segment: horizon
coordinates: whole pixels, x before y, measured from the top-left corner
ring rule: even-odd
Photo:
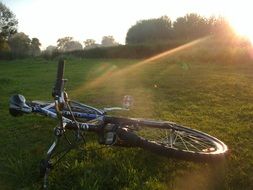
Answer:
[[[45,49],[47,46],[52,45],[56,46],[57,39],[67,36],[71,36],[77,41],[83,43],[87,39],[93,39],[99,44],[104,36],[110,35],[114,37],[115,41],[125,45],[125,39],[128,29],[139,21],[145,19],[158,18],[165,15],[169,17],[173,21],[180,17],[190,13],[195,13],[205,17],[216,16],[221,16],[225,18],[237,29],[240,27],[241,33],[246,33],[245,32],[240,21],[241,17],[234,14],[236,10],[240,10],[244,17],[246,17],[250,10],[247,3],[231,2],[227,0],[220,1],[218,0],[209,0],[204,2],[196,0],[187,0],[169,1],[164,0],[148,1],[140,0],[136,2],[132,1],[123,1],[119,2],[116,0],[101,1],[97,0],[90,1],[74,0],[56,0],[52,1],[48,0],[26,0],[22,1],[14,0],[5,0],[1,1],[15,14],[19,22],[18,27],[18,32],[23,32],[31,38],[35,37],[39,39],[42,45],[40,49]],[[240,2],[250,2],[241,0]],[[249,35],[253,34],[251,30]]]

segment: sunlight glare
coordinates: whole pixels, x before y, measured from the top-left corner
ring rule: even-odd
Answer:
[[[209,37],[208,35],[208,37],[204,37],[190,42],[182,45],[173,49],[170,49],[164,52],[163,52],[151,57],[136,63],[136,64],[126,67],[120,70],[116,67],[112,67],[95,79],[78,87],[77,89],[73,91],[73,96],[77,96],[85,91],[90,89],[95,88],[104,83],[105,81],[114,77],[116,81],[117,77],[120,77],[127,76],[128,73],[135,71],[139,68],[147,64],[153,64],[157,63],[163,59],[167,59],[172,56],[179,52],[186,51],[190,48],[192,48],[202,42],[206,41]]]
[[[238,35],[248,39],[253,45],[253,28],[250,27],[248,22],[244,22],[238,21],[234,20],[236,21],[231,22],[232,26]]]
[[[251,9],[252,6],[250,5],[253,4],[249,1],[242,1],[234,3],[227,16],[228,19],[231,25],[234,30],[238,35],[247,39],[253,44],[253,29],[251,25],[253,14],[252,10]]]

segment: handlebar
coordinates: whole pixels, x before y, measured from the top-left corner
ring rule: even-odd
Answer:
[[[63,79],[64,75],[65,60],[61,59],[58,62],[58,66],[56,75],[56,79],[55,84],[52,90],[52,96],[54,97],[55,101],[54,103],[50,104],[45,107],[38,105],[34,102],[27,102],[27,105],[26,102],[25,97],[21,95],[13,95],[10,99],[10,113],[14,116],[19,116],[23,114],[24,113],[37,113],[54,118],[59,120],[59,125],[63,127],[63,123],[68,123],[67,128],[70,129],[75,129],[80,127],[81,130],[85,130],[89,129],[93,130],[100,125],[96,125],[88,123],[76,122],[75,118],[71,119],[67,119],[67,118],[63,116],[63,106],[69,103],[68,101],[66,92],[64,92],[64,85],[65,79]],[[105,110],[100,110],[89,106],[80,104],[80,105],[85,107],[85,111],[88,108],[96,112],[95,118],[100,115],[100,116],[104,116],[106,111],[107,112],[117,110],[127,110],[129,109],[119,107],[105,108],[103,109]],[[50,107],[55,107],[55,111],[50,111]],[[67,102],[64,101],[67,100]]]

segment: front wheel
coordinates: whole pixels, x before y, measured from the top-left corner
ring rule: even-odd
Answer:
[[[197,130],[186,127],[170,122],[164,122],[141,119],[129,119],[123,118],[117,120],[121,127],[118,129],[117,133],[119,138],[128,144],[142,148],[153,152],[163,156],[186,160],[196,161],[200,162],[215,161],[223,159],[228,152],[228,148],[223,142],[212,136]]]

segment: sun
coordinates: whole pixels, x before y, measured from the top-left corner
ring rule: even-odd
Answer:
[[[253,44],[253,27],[250,22],[245,21],[244,19],[244,22],[242,18],[242,20],[235,19],[237,20],[230,20],[231,25],[234,30],[238,35],[247,39]]]
[[[251,2],[247,0],[248,1],[244,0],[246,1],[243,1],[235,3],[229,11],[227,15],[227,19],[228,19],[232,27],[236,33],[240,36],[248,39],[253,45],[253,28],[252,24],[253,12],[251,9]]]

